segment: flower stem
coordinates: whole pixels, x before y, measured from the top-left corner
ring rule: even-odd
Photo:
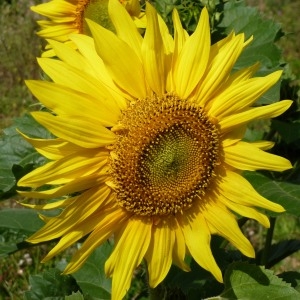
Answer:
[[[263,265],[266,267],[267,267],[269,255],[270,254],[270,250],[272,242],[275,225],[276,219],[276,217],[270,217],[270,227],[267,232],[266,238],[264,251],[263,251],[261,259],[261,265]]]

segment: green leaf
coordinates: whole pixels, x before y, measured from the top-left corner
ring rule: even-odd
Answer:
[[[111,279],[106,277],[104,270],[104,265],[112,250],[112,246],[110,242],[106,242],[95,250],[89,257],[83,266],[75,273],[73,275],[77,282],[80,288],[83,293],[84,297],[92,297],[93,300],[99,299],[111,299]]]
[[[236,33],[245,33],[246,38],[254,37],[253,41],[245,48],[237,62],[234,69],[238,70],[244,67],[250,66],[257,62],[260,62],[261,68],[257,75],[262,76],[268,74],[272,71],[280,69],[281,59],[281,52],[274,43],[277,38],[281,28],[280,25],[270,20],[263,19],[255,8],[251,7],[245,5],[244,1],[240,1],[230,0],[224,6],[224,16],[219,26],[224,28],[226,34],[228,35],[232,30]],[[258,100],[257,104],[269,104],[278,101],[280,96],[280,82],[279,82],[270,89]]]
[[[267,295],[268,299],[277,300],[275,299],[286,300],[295,300],[300,299],[300,295],[290,284],[285,282],[274,274],[271,270],[268,270],[261,266],[257,266],[242,262],[238,262],[230,265],[228,269],[226,270],[224,278],[225,289],[221,295],[222,298],[233,299],[248,299],[265,300]]]
[[[300,215],[300,185],[292,184],[293,183],[275,181],[259,173],[255,172],[244,172],[243,174],[247,180],[251,183],[258,193],[270,200],[281,205],[285,208],[286,212],[299,217]]]
[[[274,244],[270,247],[269,252],[268,258],[265,266],[266,268],[270,268],[285,258],[294,253],[300,250],[300,240],[293,240],[295,239],[291,240],[282,241],[278,243]],[[261,261],[261,257],[263,254],[264,249],[260,251],[259,251],[256,256],[256,261],[259,262]]]
[[[300,273],[295,271],[287,271],[289,272],[284,272],[278,275],[278,277],[282,278],[285,282],[290,283],[293,288],[295,288],[300,294]]]
[[[37,212],[35,210],[27,209],[19,208],[21,209],[4,209],[0,210],[0,228],[5,228],[9,229],[20,230],[30,233],[30,234],[35,232],[36,231],[41,228],[41,227],[44,223],[43,222],[38,216]]]
[[[29,281],[31,287],[29,291],[25,292],[24,297],[25,300],[35,300],[46,299],[51,300],[49,299],[56,300],[54,299],[60,300],[64,298],[64,296],[69,295],[73,292],[79,291],[79,289],[74,279],[69,275],[61,275],[60,270],[53,268],[42,273],[42,274],[30,276]]]
[[[84,298],[82,294],[78,291],[79,292],[73,293],[71,293],[73,294],[69,296],[65,296],[65,300],[84,300]]]
[[[0,252],[0,257],[1,257],[25,247],[29,245],[22,243],[25,238],[32,234],[42,227],[44,223],[42,221],[38,216],[37,212],[33,210],[27,209],[2,209],[0,212],[0,229],[1,233]]]
[[[34,138],[50,138],[52,137],[48,131],[38,123],[29,115],[24,115],[24,116],[15,120],[12,126],[3,130],[4,135],[0,139],[0,147],[1,151],[0,162],[0,199],[6,199],[16,193],[16,182],[20,177],[24,175],[35,167],[42,165],[45,161],[45,159],[35,151],[33,147],[26,141],[21,136],[17,131],[17,129]],[[15,169],[13,169],[15,165]]]

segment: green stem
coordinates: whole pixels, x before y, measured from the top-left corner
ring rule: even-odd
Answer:
[[[270,227],[267,232],[266,238],[264,251],[263,251],[261,259],[261,265],[262,265],[266,266],[268,262],[269,255],[272,242],[275,225],[276,219],[276,217],[270,217]]]

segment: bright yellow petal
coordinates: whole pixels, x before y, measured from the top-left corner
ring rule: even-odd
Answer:
[[[32,243],[37,243],[54,239],[58,238],[69,232],[73,231],[73,228],[78,224],[88,218],[97,210],[102,209],[110,200],[110,196],[111,190],[104,184],[94,187],[78,196],[73,198],[73,200],[70,205],[61,212],[58,216],[50,218],[46,224],[38,231],[27,240]]]
[[[128,13],[123,5],[119,1],[115,0],[111,0],[108,5],[108,9],[111,20],[116,30],[118,37],[128,44],[135,52],[141,60],[141,53],[142,37],[132,19]]]
[[[182,230],[180,226],[176,220],[174,220],[174,224],[175,240],[173,251],[173,263],[183,270],[187,272],[190,271],[190,267],[185,263],[186,249],[186,245],[184,236]]]
[[[221,194],[232,201],[239,204],[247,206],[254,206],[259,207],[270,210],[276,212],[283,212],[284,208],[280,205],[272,202],[268,200],[255,191],[249,182],[243,177],[235,172],[230,171],[226,169],[226,174],[218,184],[218,188]]]
[[[70,194],[83,191],[93,187],[93,186],[97,185],[102,182],[103,182],[107,179],[107,175],[100,175],[97,173],[91,175],[79,177],[61,186],[46,190],[42,191],[19,191],[19,194],[25,197],[35,198],[42,199],[52,199],[64,196]],[[45,209],[51,209],[53,203],[48,204],[38,205],[30,205],[30,207],[40,210]]]
[[[200,18],[199,22],[195,31],[186,41],[179,55],[174,67],[173,73],[173,77],[175,88],[176,93],[180,98],[185,99],[189,96],[201,79],[206,69],[209,56],[210,48],[210,36],[209,19],[207,9],[203,8]]]
[[[207,204],[205,210],[203,213],[210,227],[212,227],[212,231],[215,232],[231,242],[231,243],[245,255],[249,257],[254,257],[255,255],[254,249],[249,241],[242,233],[238,225],[236,220],[230,212],[224,207],[223,208],[220,202],[218,204],[210,205]]]
[[[126,43],[113,34],[112,32],[89,20],[87,21],[95,41],[95,46],[98,53],[103,60],[110,74],[115,82],[119,86],[130,95],[136,98],[145,98],[147,94],[146,91],[145,77],[142,64],[134,50]]]
[[[99,80],[108,91],[113,97],[118,104],[121,109],[125,109],[127,105],[124,95],[126,98],[126,94],[117,87],[110,76],[104,63],[96,51],[94,41],[91,37],[81,34],[75,34],[70,36],[71,41],[75,44],[77,48],[84,57],[89,63],[88,69],[82,70],[89,73]]]
[[[208,67],[208,71],[204,76],[199,87],[200,87],[197,93],[197,99],[202,105],[208,101],[216,92],[221,84],[226,80],[230,73],[235,63],[243,50],[244,36],[243,34],[239,34],[221,48],[217,55],[213,59],[211,63]],[[215,105],[215,99],[212,104]]]
[[[250,108],[242,112],[235,114],[222,118],[219,122],[221,129],[221,133],[225,133],[243,125],[251,121],[266,118],[273,118],[283,113],[292,105],[292,101],[288,100],[284,100],[265,106],[263,106],[254,108]]]
[[[218,199],[220,201],[228,208],[232,211],[233,211],[242,216],[256,220],[264,226],[268,228],[270,227],[270,223],[268,218],[265,215],[250,207],[242,205],[232,202],[224,197],[219,196]]]
[[[51,160],[57,160],[76,152],[84,150],[85,149],[81,147],[58,138],[54,139],[33,139],[18,131],[26,141],[30,143],[36,150],[38,152],[44,156],[45,157]]]
[[[93,85],[92,80],[87,84],[89,78],[87,75],[83,81],[82,75],[77,76],[71,71],[67,69],[64,73],[60,73],[63,77],[66,71],[73,77],[69,77],[69,80],[73,78],[75,82],[70,84],[66,81],[62,82],[63,85],[45,81],[26,81],[27,85],[33,94],[48,108],[59,115],[72,115],[76,116],[80,113],[83,119],[96,119],[95,124],[100,123],[104,126],[111,127],[115,125],[119,119],[121,112],[115,101],[110,98],[107,99],[107,95],[103,94],[103,89],[97,88]],[[53,71],[55,69],[59,72],[66,68],[56,68],[56,63],[50,65]],[[45,69],[56,79],[56,75],[44,65]],[[74,83],[78,83],[77,84],[77,90],[72,89],[72,85],[75,89]],[[44,58],[44,60],[54,60],[52,59]],[[86,93],[83,92],[85,89]]]
[[[142,261],[149,246],[151,238],[151,233],[152,221],[145,219],[135,218],[131,218],[116,245],[112,255],[106,262],[105,270],[107,275],[107,269],[110,269],[109,265],[113,264],[114,266],[112,285],[112,300],[122,299],[125,295],[129,288],[132,276],[135,269]],[[116,261],[111,262],[111,257]]]
[[[251,144],[246,142],[241,141],[237,143],[228,147],[224,148],[225,158],[225,162],[231,166],[238,169],[243,170],[249,170],[251,171],[265,169],[263,170],[279,171],[283,171],[292,168],[291,163],[286,159],[280,156],[265,152]]]
[[[163,95],[166,90],[166,81],[165,62],[165,58],[164,47],[156,10],[147,2],[146,3],[147,7],[146,11],[147,19],[147,26],[145,36],[143,40],[142,49],[142,55],[146,78],[152,90],[158,95]]]
[[[281,75],[282,71],[277,71],[267,76],[263,77],[252,78],[245,81],[240,82],[236,85],[232,85],[217,96],[213,100],[211,107],[208,114],[220,119],[230,115],[241,111],[245,108],[251,106],[255,102],[269,89],[278,81]]]
[[[77,152],[73,154],[54,162],[50,162],[43,166],[37,168],[20,179],[17,186],[28,186],[34,188],[47,184],[64,184],[73,181],[75,177],[80,177],[89,175],[97,171],[98,171],[98,175],[102,167],[106,164],[108,156],[107,152],[99,151],[98,149],[93,150],[86,150],[81,152]]]
[[[63,273],[67,274],[76,272],[83,264],[91,254],[96,248],[107,240],[116,230],[123,225],[128,217],[128,214],[119,208],[111,208],[109,207],[104,209],[90,218],[86,221],[82,222],[78,227],[79,230],[75,230],[71,232],[64,236],[54,249],[47,255],[46,259],[48,260],[58,252],[60,252],[68,247],[74,243],[74,239],[79,239],[81,235],[89,232],[89,228],[93,228],[93,231],[85,241],[80,249],[75,253],[70,262],[67,266]]]
[[[178,220],[183,232],[185,238],[186,244],[192,256],[199,265],[213,274],[216,279],[220,282],[223,282],[222,275],[220,270],[216,263],[211,251],[210,245],[211,235],[208,227],[206,221],[203,216],[200,212],[193,211],[193,213],[186,213],[178,217]]]
[[[49,2],[34,6],[31,6],[31,10],[41,15],[45,16],[49,18],[54,18],[58,20],[61,19],[69,18],[76,9],[76,6],[75,6],[68,1],[49,1]],[[73,20],[69,20],[71,21],[75,20],[73,16]]]
[[[50,27],[48,27],[37,32],[38,35],[43,38],[50,39],[54,39],[58,41],[63,42],[67,41],[68,39],[69,34],[76,33],[78,33],[78,30],[71,25],[73,25],[72,23],[68,24],[67,23],[65,24],[57,25],[53,25]]]
[[[115,134],[108,129],[102,126],[100,121],[97,125],[97,120],[91,118],[87,119],[88,118],[82,119],[75,115],[67,116],[54,116],[49,113],[45,112],[33,112],[32,115],[38,122],[44,126],[51,132],[56,136],[65,139],[65,140],[78,145],[85,148],[97,148],[109,145],[115,142],[116,138]]]
[[[169,222],[161,222],[156,227],[155,224],[152,228],[152,236],[150,244],[145,256],[147,263],[148,267],[149,281],[150,287],[154,288],[165,278],[171,266],[172,262],[172,255],[175,239],[175,235],[174,228],[171,227]]]

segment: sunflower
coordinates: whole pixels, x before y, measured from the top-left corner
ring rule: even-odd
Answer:
[[[85,20],[87,18],[92,20],[111,30],[115,30],[111,22],[107,12],[108,0],[51,0],[51,1],[31,7],[31,10],[39,14],[48,18],[47,20],[39,20],[38,23],[42,29],[38,33],[39,36],[46,39],[53,39],[57,41],[66,42],[75,48],[75,44],[70,41],[69,35],[75,33],[81,33],[89,35],[90,31]],[[124,6],[135,22],[138,27],[145,27],[144,14],[141,10],[139,0],[120,0],[120,3]],[[54,52],[51,50],[44,52],[43,56],[54,56]],[[46,49],[52,48],[47,45]]]
[[[222,283],[222,274],[211,252],[210,243],[212,233],[220,235],[229,241],[246,256],[253,257],[254,251],[250,243],[241,232],[237,223],[238,215],[253,218],[268,228],[270,222],[261,209],[282,212],[284,208],[260,196],[240,173],[244,170],[263,170],[281,171],[291,168],[290,161],[264,151],[272,147],[272,143],[267,141],[247,142],[242,140],[248,122],[259,119],[276,117],[288,109],[292,101],[285,100],[264,106],[253,106],[256,100],[280,79],[281,70],[264,77],[252,77],[258,68],[257,64],[235,72],[232,69],[240,54],[253,38],[245,40],[244,34],[232,34],[211,46],[208,12],[204,7],[194,33],[189,36],[182,27],[177,11],[173,11],[174,39],[151,5],[146,6],[147,28],[143,38],[126,10],[117,0],[110,0],[109,15],[116,30],[116,34],[91,21],[87,21],[93,37],[78,34],[70,36],[78,51],[56,41],[50,43],[60,60],[40,57],[39,64],[53,82],[28,81],[27,85],[33,93],[51,112],[32,112],[33,117],[53,133],[56,138],[43,140],[23,137],[50,161],[25,176],[17,184],[32,190],[20,192],[23,196],[44,199],[41,205],[24,204],[38,210],[61,209],[61,213],[53,217],[40,216],[46,224],[27,240],[33,244],[55,239],[61,239],[43,260],[48,260],[80,239],[86,237],[81,247],[74,255],[64,272],[71,273],[79,269],[94,249],[114,235],[114,248],[105,265],[105,273],[112,278],[112,299],[121,299],[129,288],[133,271],[145,259],[148,269],[150,286],[155,287],[164,279],[173,263],[185,271],[190,271],[185,261],[186,254],[190,254],[199,265],[213,274]]]

